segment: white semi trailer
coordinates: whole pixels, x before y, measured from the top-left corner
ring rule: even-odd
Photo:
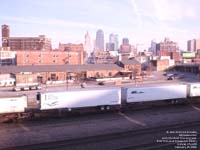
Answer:
[[[27,96],[23,96],[25,95],[21,96],[16,96],[4,97],[0,97],[0,114],[13,113],[18,113],[25,112],[25,110],[27,107],[27,100],[28,102]]]
[[[39,93],[38,97],[37,95],[39,102],[40,100],[40,108],[41,110],[58,109],[66,108],[70,110],[74,108],[96,107],[100,106],[101,109],[109,109],[113,106],[120,106],[121,102],[121,89],[119,88],[111,88],[107,89],[96,89],[73,91],[55,92]]]
[[[195,97],[200,96],[200,83],[190,83],[188,87],[189,88],[188,91],[188,96],[191,97]]]
[[[0,122],[4,122],[10,120],[11,120],[22,117],[23,116],[22,114],[26,111],[28,100],[27,96],[21,95],[23,96],[14,96],[4,97],[0,97]]]
[[[186,99],[187,97],[187,85],[180,85],[176,84],[178,85],[163,85],[155,86],[137,87],[123,87],[122,90],[122,100],[125,101],[126,101],[126,103],[142,102],[155,101],[172,100]]]

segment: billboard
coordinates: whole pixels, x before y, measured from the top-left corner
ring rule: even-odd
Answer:
[[[182,55],[183,58],[195,58],[196,54],[195,56],[195,52],[183,52]]]

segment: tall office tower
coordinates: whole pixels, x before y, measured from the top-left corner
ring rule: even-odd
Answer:
[[[188,51],[193,52],[198,52],[196,51],[200,49],[200,39],[192,39],[194,40],[189,40],[187,43],[187,45]]]
[[[150,49],[153,55],[156,55],[156,44],[157,44],[155,40],[155,39],[151,41],[151,48]]]
[[[114,51],[115,49],[115,44],[113,43],[106,43],[106,51]]]
[[[118,49],[118,35],[116,34],[112,34],[114,33],[110,34],[109,39],[110,47],[112,48],[114,44],[114,49],[109,49],[112,50],[117,51]]]
[[[130,53],[132,49],[130,44],[129,43],[129,39],[127,38],[123,38],[122,41],[122,45],[120,46],[119,53]]]
[[[84,51],[88,54],[86,55],[90,56],[92,48],[91,47],[91,39],[89,34],[87,30],[87,32],[85,36],[84,49]]]
[[[92,51],[91,43],[91,39],[89,34],[87,30],[87,32],[85,36],[84,49],[84,62],[87,63],[88,63],[88,59],[91,55],[91,49]]]
[[[196,53],[199,49],[200,51],[200,39],[196,39],[196,51],[195,51]]]
[[[104,51],[104,34],[102,30],[100,28],[96,33],[96,41],[95,50],[100,51]]]
[[[8,47],[9,46],[8,39],[10,35],[10,30],[8,25],[2,25],[2,47]]]
[[[122,45],[129,45],[129,39],[127,38],[123,38],[122,41]]]
[[[195,52],[196,50],[196,40],[194,39],[192,40],[187,41],[187,50],[191,52]]]

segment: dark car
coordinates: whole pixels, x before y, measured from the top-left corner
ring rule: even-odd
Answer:
[[[103,82],[98,82],[98,85],[105,85],[105,83]]]
[[[81,88],[85,88],[86,87],[86,83],[84,82],[80,84]]]
[[[168,80],[173,80],[174,78],[175,77],[171,76],[166,79]]]

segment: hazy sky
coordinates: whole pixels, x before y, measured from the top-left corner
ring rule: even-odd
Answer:
[[[95,39],[95,34],[98,29],[102,29],[104,32],[105,40],[108,41],[108,37],[110,33],[118,34],[120,43],[122,38],[127,36],[132,44],[143,44],[147,47],[150,46],[151,39],[156,39],[157,42],[163,41],[164,37],[168,37],[172,40],[177,41],[181,49],[186,49],[187,40],[195,38],[200,38],[200,15],[198,15],[200,8],[200,0],[5,0],[1,1],[0,10],[0,24],[6,24],[10,25],[11,32],[11,36],[37,36],[43,34],[52,39],[53,46],[57,47],[59,42],[66,43],[83,43],[86,31],[88,31],[92,39]]]

